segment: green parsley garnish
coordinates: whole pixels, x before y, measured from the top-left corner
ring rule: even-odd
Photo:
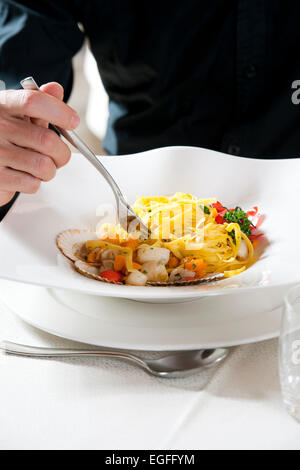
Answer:
[[[223,219],[228,223],[238,223],[242,231],[245,235],[249,237],[251,234],[251,230],[250,226],[254,226],[248,218],[247,214],[239,207],[236,207],[235,210],[231,211],[230,210],[223,215]],[[235,242],[234,232],[233,230],[230,234],[232,236]]]
[[[210,210],[207,206],[203,205],[199,205],[199,206],[204,213],[205,214],[209,215],[210,214]]]
[[[233,230],[227,233],[229,233],[229,234],[233,239],[233,243],[236,245],[235,231]]]

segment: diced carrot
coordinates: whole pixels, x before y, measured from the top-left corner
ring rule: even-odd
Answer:
[[[131,248],[133,252],[138,249],[139,241],[138,239],[133,239],[133,238],[128,240],[127,241],[122,243],[122,246],[125,247]]]
[[[140,270],[142,267],[143,266],[136,262],[133,262],[133,268],[137,270]]]
[[[106,236],[100,239],[102,241],[109,243],[119,245],[120,243],[119,236],[117,233],[115,237],[111,238],[108,236]]]
[[[204,277],[207,273],[206,268],[205,269],[196,271],[196,275],[195,278],[200,279]]]
[[[171,268],[176,268],[179,264],[180,261],[179,260],[176,256],[172,255],[170,255],[169,262],[168,261],[168,266]]]
[[[114,270],[117,271],[122,271],[123,268],[126,264],[126,259],[124,255],[117,255],[114,261]]]
[[[89,253],[87,257],[87,262],[90,263],[95,263],[97,260],[97,252],[93,251]]]
[[[107,270],[100,273],[99,274],[100,277],[116,282],[120,282],[121,281],[123,276],[121,272],[112,270]]]
[[[204,260],[200,259],[189,258],[189,259],[185,261],[184,266],[187,270],[195,272],[195,277],[192,279],[199,279],[205,276],[206,272],[206,264]]]
[[[201,272],[206,273],[206,264],[204,260],[200,259],[191,259],[187,261],[186,261],[184,265],[185,269],[196,272],[196,273]]]

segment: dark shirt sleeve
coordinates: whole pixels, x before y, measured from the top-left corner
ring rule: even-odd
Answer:
[[[27,76],[34,76],[39,85],[52,81],[58,81],[65,89],[65,101],[69,98],[71,92],[73,79],[72,64],[72,58],[81,47],[83,43],[84,35],[78,26],[75,9],[71,7],[72,3],[63,0],[59,2],[49,1],[8,1],[0,0],[0,80],[1,88],[12,89],[20,88],[19,81]],[[5,215],[17,197],[17,193],[13,200],[5,206],[0,208],[0,221]],[[67,8],[67,3],[71,6]]]
[[[9,210],[17,198],[19,194],[20,193],[16,193],[12,200],[7,204],[1,207],[0,208],[0,223],[3,218],[4,218],[6,214]]]

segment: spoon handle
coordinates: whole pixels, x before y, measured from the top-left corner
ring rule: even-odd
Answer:
[[[101,357],[114,358],[128,361],[135,364],[154,376],[167,378],[170,377],[182,378],[200,371],[201,369],[209,367],[219,363],[227,357],[228,350],[220,348],[212,350],[202,350],[196,351],[196,356],[201,355],[196,364],[195,362],[194,351],[192,359],[186,362],[186,356],[187,352],[178,353],[174,355],[167,355],[160,359],[146,361],[137,356],[121,351],[116,350],[112,351],[102,350],[66,349],[36,347],[32,346],[14,343],[7,341],[2,341],[0,344],[0,350],[7,354],[34,358],[53,358],[57,357],[66,358],[91,357]]]
[[[131,354],[120,351],[91,350],[77,349],[69,349],[51,348],[37,347],[15,343],[7,341],[2,341],[0,344],[0,349],[7,354],[22,356],[26,357],[47,358],[62,357],[60,358],[85,357],[105,357],[129,360],[148,370],[147,364],[140,358]]]

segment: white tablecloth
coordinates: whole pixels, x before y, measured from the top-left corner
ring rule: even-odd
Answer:
[[[33,359],[0,355],[0,449],[154,449],[158,450],[195,449],[300,449],[300,426],[287,415],[282,405],[278,375],[277,340],[270,341],[234,348],[225,362],[214,369],[208,370],[186,379],[159,379],[151,376],[129,364],[110,359],[55,360]],[[42,346],[73,347],[79,345],[42,332],[26,324],[11,313],[7,308],[0,304],[0,329],[2,339]]]

